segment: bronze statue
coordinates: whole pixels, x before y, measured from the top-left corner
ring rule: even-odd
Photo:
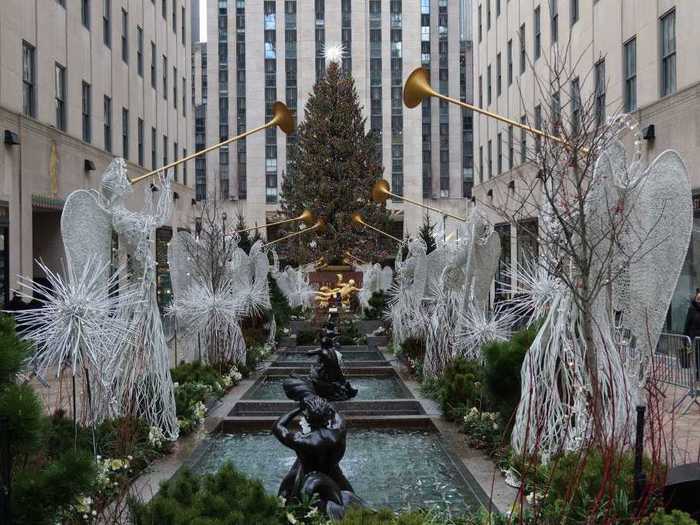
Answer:
[[[349,382],[345,377],[341,368],[342,355],[337,349],[337,336],[333,325],[329,323],[323,331],[320,348],[307,351],[307,355],[317,356],[317,362],[312,368],[308,377],[299,378],[293,375],[283,381],[283,388],[288,398],[300,402],[309,396],[316,395],[331,401],[343,401],[348,400],[356,396],[358,391]]]
[[[290,470],[281,483],[278,494],[287,501],[299,501],[303,498],[317,496],[318,500],[316,504],[319,510],[335,520],[341,520],[348,506],[352,504],[364,505],[363,501],[354,494],[351,484],[345,477],[339,464],[345,454],[347,431],[344,418],[325,400],[317,396],[311,395],[300,401],[299,407],[279,418],[274,425],[272,432],[281,443],[295,451],[297,458]],[[297,432],[290,430],[290,426],[298,416],[304,419],[309,428],[308,432]]]

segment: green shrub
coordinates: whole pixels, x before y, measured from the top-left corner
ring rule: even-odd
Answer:
[[[40,401],[30,385],[7,384],[0,391],[0,417],[7,417],[7,430],[9,434],[11,443],[10,454],[15,457],[31,452],[39,446],[44,423],[43,410]]]
[[[19,340],[15,334],[15,321],[11,316],[5,315],[0,315],[0,356],[0,386],[13,382],[16,375],[22,368],[25,360],[29,355],[31,347],[29,343]]]
[[[570,523],[586,523],[594,516],[593,522],[624,522],[632,516],[633,508],[632,500],[634,472],[634,461],[632,453],[626,452],[621,454],[610,451],[605,453],[598,449],[591,449],[586,453],[567,453],[551,460],[545,468],[545,484],[539,488],[533,486],[533,491],[542,493],[541,513],[546,523],[561,523],[565,516]],[[646,464],[647,472],[650,466]]]
[[[352,319],[341,321],[339,328],[338,327],[339,336],[338,340],[341,345],[351,345],[366,344],[366,336],[360,333],[358,323]]]
[[[383,291],[374,292],[368,301],[369,305],[369,308],[364,310],[364,318],[368,320],[376,320],[382,318],[386,307],[387,298]]]
[[[519,402],[521,387],[521,371],[523,360],[537,333],[535,326],[515,333],[510,341],[504,342],[493,342],[482,346],[482,354],[484,358],[484,383],[487,397],[495,409],[507,419],[513,414]]]
[[[249,347],[248,348],[246,354],[246,362],[245,367],[240,367],[240,371],[243,377],[247,377],[257,369],[258,365],[269,357],[272,352],[272,348],[269,344],[265,343]]]
[[[300,330],[297,334],[296,342],[298,346],[308,346],[313,345],[318,343],[317,334],[316,330]]]
[[[480,365],[477,361],[473,361],[462,358],[456,358],[445,370],[444,376],[440,379],[439,398],[445,417],[450,420],[456,420],[462,418],[468,409],[475,406],[480,407],[482,398],[482,370]]]
[[[697,521],[691,518],[690,514],[677,510],[667,511],[662,508],[659,508],[651,515],[640,522],[643,525],[697,525]]]
[[[132,503],[135,525],[245,525],[260,524],[281,525],[286,522],[284,510],[279,506],[279,499],[266,494],[260,481],[252,481],[236,471],[231,464],[226,464],[214,475],[197,476],[187,471],[162,485],[159,493],[147,504]]]
[[[268,275],[268,282],[270,301],[271,307],[266,316],[268,322],[274,316],[276,324],[278,330],[280,330],[288,325],[292,314],[292,310],[287,299],[281,291],[275,279],[270,275]]]
[[[173,382],[181,384],[188,383],[200,383],[208,385],[215,391],[220,390],[224,383],[222,374],[214,367],[196,361],[191,363],[182,363],[176,367],[171,369],[170,371]]]
[[[94,458],[83,452],[76,453],[69,449],[65,452],[59,458],[40,469],[25,469],[14,475],[11,498],[11,504],[14,523],[23,523],[39,525],[63,522],[59,518],[63,510],[67,511],[69,506],[74,503],[78,495],[90,491],[95,482],[96,471]]]

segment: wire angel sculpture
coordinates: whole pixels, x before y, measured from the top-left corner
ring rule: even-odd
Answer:
[[[540,453],[545,461],[555,453],[580,447],[594,433],[591,400],[593,396],[590,365],[584,358],[594,352],[600,406],[596,408],[605,437],[624,442],[632,433],[634,406],[640,402],[646,375],[647,364],[654,352],[688,247],[692,225],[692,202],[686,167],[679,155],[671,151],[663,152],[644,170],[639,149],[628,166],[624,146],[614,140],[598,156],[585,206],[589,219],[587,241],[591,247],[592,275],[606,277],[605,292],[598,295],[593,304],[593,350],[583,338],[582,313],[571,289],[561,285],[550,273],[519,270],[517,278],[528,285],[515,300],[525,310],[532,310],[531,321],[540,316],[542,324],[524,362],[521,374],[521,401],[517,411],[512,437],[512,445],[520,453]],[[560,256],[555,242],[541,254],[543,269]],[[616,316],[621,319],[621,328],[632,334],[631,340],[621,341],[615,321]],[[544,209],[542,220],[545,228],[553,228]]]
[[[390,267],[386,267],[382,268],[380,264],[376,263],[375,264],[365,263],[355,268],[362,273],[362,288],[358,293],[358,298],[361,308],[365,310],[370,308],[369,301],[374,293],[378,292],[382,292],[386,293],[390,290],[393,283],[393,272]]]
[[[271,252],[274,262],[270,269],[270,274],[277,284],[280,290],[292,308],[308,308],[312,307],[315,293],[309,282],[308,274],[313,271],[315,265],[311,264],[303,265],[295,269],[288,265],[283,271],[279,271],[279,262],[278,257],[275,251],[271,249]]]
[[[105,365],[114,359],[114,341],[129,340],[131,333],[128,320],[122,315],[123,307],[135,299],[134,290],[122,290],[119,295],[108,293],[118,285],[118,273],[110,273],[110,263],[99,265],[96,258],[90,257],[85,265],[80,269],[70,265],[64,271],[65,277],[37,261],[38,266],[48,280],[48,286],[19,275],[20,296],[39,301],[40,307],[15,312],[21,336],[34,342],[36,350],[29,360],[28,367],[40,377],[56,377],[59,381],[64,371],[68,371],[73,382],[72,399],[74,421],[87,425],[93,425],[118,414],[119,410],[109,377],[104,373],[109,367]],[[76,390],[76,381],[81,387]]]

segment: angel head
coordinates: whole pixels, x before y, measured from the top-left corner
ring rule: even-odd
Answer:
[[[109,205],[113,205],[122,199],[126,195],[133,191],[132,185],[127,176],[126,161],[122,158],[115,158],[109,165],[103,174],[101,186],[101,192],[103,196],[107,201]]]

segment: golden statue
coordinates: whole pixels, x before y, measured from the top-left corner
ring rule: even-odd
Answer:
[[[331,288],[327,286],[322,286],[316,293],[316,301],[320,304],[318,306],[327,307],[329,303],[336,295],[340,296],[341,303],[344,305],[348,305],[352,294],[361,290],[356,287],[354,279],[350,279],[348,282],[344,282],[341,274],[336,274],[337,280],[335,287]]]

